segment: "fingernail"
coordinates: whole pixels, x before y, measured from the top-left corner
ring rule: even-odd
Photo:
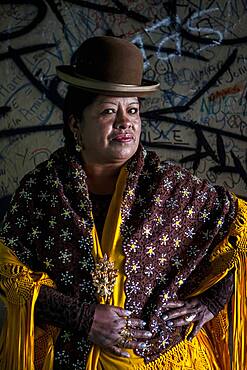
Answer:
[[[124,311],[124,312],[126,316],[129,316],[133,313],[131,311],[127,310]]]
[[[141,349],[145,349],[147,347],[146,343],[142,342],[138,344],[138,348]]]
[[[162,318],[164,321],[167,320],[169,316],[165,314],[162,316]]]
[[[123,356],[127,358],[131,357],[130,356],[130,354],[128,353],[122,353],[122,357]]]

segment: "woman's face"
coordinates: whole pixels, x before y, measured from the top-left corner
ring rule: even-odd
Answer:
[[[79,125],[79,129],[82,143],[84,148],[82,152],[83,160],[88,164],[112,164],[116,163],[121,165],[133,156],[136,151],[139,144],[141,129],[141,121],[139,113],[139,103],[137,97],[115,97],[99,95],[92,104],[86,107],[83,112],[81,121]]]

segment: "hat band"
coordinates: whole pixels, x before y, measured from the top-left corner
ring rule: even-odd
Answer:
[[[74,72],[73,75],[63,72],[58,66],[57,70],[57,74],[60,79],[76,87],[89,89],[102,90],[100,91],[125,92],[151,92],[151,91],[155,92],[158,88],[160,84],[158,83],[154,84],[146,80],[146,85],[138,86],[140,85],[130,85],[115,83],[113,83],[92,79]]]

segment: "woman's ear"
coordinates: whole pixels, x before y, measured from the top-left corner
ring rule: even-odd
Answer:
[[[68,119],[68,124],[70,128],[70,129],[74,136],[77,135],[79,135],[79,131],[80,131],[79,127],[79,123],[78,118],[77,120],[73,114],[71,114]]]

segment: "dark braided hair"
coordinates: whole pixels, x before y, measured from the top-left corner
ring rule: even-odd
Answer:
[[[76,143],[72,132],[69,126],[69,119],[72,115],[79,121],[81,121],[82,117],[83,110],[89,105],[93,103],[96,98],[98,94],[89,92],[69,85],[65,98],[64,102],[63,115],[63,120],[64,124],[63,128],[63,132],[65,140],[65,144],[68,150],[73,152],[75,155],[75,149]]]

